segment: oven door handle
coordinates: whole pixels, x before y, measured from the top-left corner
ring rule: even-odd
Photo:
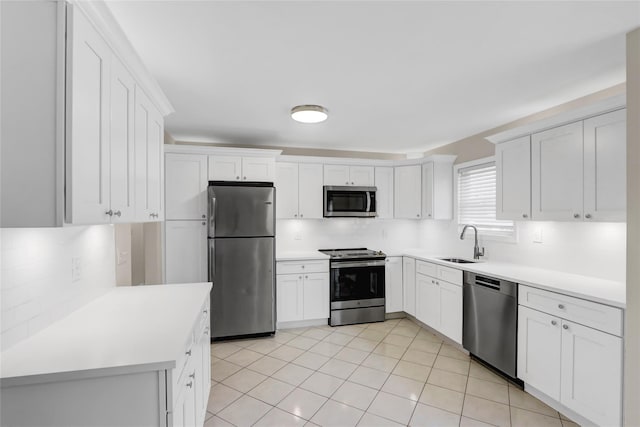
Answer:
[[[370,267],[385,266],[385,260],[383,259],[381,260],[364,261],[342,262],[332,262],[330,266],[332,268],[342,268],[365,267]]]

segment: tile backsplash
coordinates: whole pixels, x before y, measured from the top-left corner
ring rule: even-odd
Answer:
[[[114,230],[109,224],[97,226],[49,228],[0,228],[0,284],[1,322],[1,349],[5,350],[65,316],[115,286],[115,253]]]

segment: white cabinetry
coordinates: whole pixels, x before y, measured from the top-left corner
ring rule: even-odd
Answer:
[[[416,318],[431,327],[458,343],[462,344],[462,305],[463,301],[462,288],[462,271],[422,261],[416,261]]]
[[[421,165],[411,165],[409,166],[399,166],[395,168],[394,179],[394,206],[395,218],[416,219],[420,219],[422,210],[421,205]]]
[[[444,220],[453,218],[453,162],[456,156],[433,156],[435,160],[422,164],[422,218]]]
[[[375,167],[375,185],[377,189],[376,194],[376,207],[377,217],[381,219],[392,219],[394,216],[394,171],[393,167]]]
[[[327,165],[324,165],[324,185],[328,185],[343,186],[347,185],[352,186],[374,186],[374,167],[368,166]]]
[[[403,307],[405,312],[414,316],[416,315],[416,259],[409,257],[403,257]]]
[[[503,220],[528,220],[531,216],[531,149],[530,136],[528,135],[517,139],[497,145],[495,149],[497,182],[496,201],[496,218]]]
[[[622,311],[617,308],[520,285],[519,297],[518,346],[518,376],[526,383],[597,425],[621,425],[622,388],[622,361],[623,343],[620,335],[622,331]]]
[[[206,282],[208,261],[207,252],[207,230],[206,221],[202,220],[192,221],[165,221],[165,283],[185,283]]]
[[[207,156],[195,154],[187,154],[167,153],[165,166],[166,182],[166,220],[201,220],[206,218],[207,214]]]
[[[276,218],[303,218],[310,219],[323,217],[322,194],[322,165],[318,164],[293,163],[279,162],[276,165],[276,178],[275,182],[277,199],[276,208]]]
[[[211,155],[209,158],[209,166],[208,179],[214,181],[242,181],[265,182],[273,182],[275,178],[275,159],[268,157],[249,157],[218,155]]]
[[[386,257],[385,270],[385,299],[386,313],[399,312],[403,311],[403,257],[399,256]]]
[[[282,322],[289,322],[320,319],[327,319],[329,315],[329,265],[328,260],[307,260],[303,261],[277,261],[276,288],[276,303],[278,327],[282,327]]]

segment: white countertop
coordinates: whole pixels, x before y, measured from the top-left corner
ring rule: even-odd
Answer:
[[[184,350],[186,341],[200,313],[200,308],[211,289],[211,283],[198,283],[193,284],[117,287],[33,336],[1,353],[0,377],[4,386],[57,380],[81,376],[93,376],[173,368]]]
[[[292,261],[303,260],[320,259],[324,259],[328,260],[331,258],[329,256],[323,253],[316,250],[307,250],[303,251],[280,251],[276,253],[276,261]]]
[[[438,256],[419,249],[405,250],[404,255],[462,270],[486,275],[564,294],[621,308],[626,308],[626,286],[624,282],[614,281],[538,268],[523,266],[518,264],[487,261],[482,261],[475,263],[460,264],[439,260],[447,255]]]

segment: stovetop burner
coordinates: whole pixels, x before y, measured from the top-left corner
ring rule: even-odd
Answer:
[[[339,258],[344,259],[357,259],[361,258],[376,259],[381,258],[383,259],[387,256],[381,251],[370,250],[366,248],[348,248],[346,249],[323,249],[319,250],[319,251],[328,255],[333,259]]]

